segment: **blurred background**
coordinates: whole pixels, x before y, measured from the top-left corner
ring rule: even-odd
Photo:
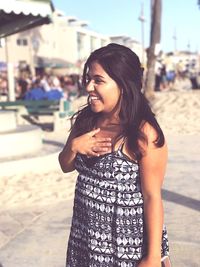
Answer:
[[[199,227],[200,193],[199,167],[200,155],[200,39],[199,35],[200,19],[200,1],[196,0],[185,1],[177,0],[172,1],[162,0],[102,0],[98,2],[90,0],[63,1],[59,0],[0,0],[0,204],[0,263],[5,267],[12,267],[16,265],[23,267],[59,267],[64,266],[68,235],[70,227],[75,183],[77,173],[62,174],[58,162],[58,155],[63,147],[69,133],[71,115],[87,102],[87,94],[81,83],[81,76],[85,61],[91,52],[112,42],[127,46],[139,56],[144,71],[143,92],[148,99],[166,136],[169,148],[169,161],[162,193],[164,201],[166,223],[169,233],[172,263],[174,267],[200,267]]]
[[[159,4],[155,1],[128,0],[125,2],[117,0],[103,1],[98,5],[93,1],[61,1],[57,0],[52,2],[46,1],[18,1],[13,5],[8,2],[1,1],[0,53],[0,99],[23,99],[30,88],[42,86],[47,90],[59,88],[64,94],[64,98],[70,98],[70,84],[81,90],[78,80],[82,72],[84,62],[90,53],[94,50],[111,42],[122,44],[127,46],[137,53],[146,71],[147,65],[149,48],[153,47],[153,53],[156,57],[155,65],[156,83],[153,89],[157,91],[164,90],[195,89],[199,88],[199,62],[200,40],[198,34],[200,22],[198,2],[194,0],[183,3],[179,0],[173,2],[163,1]],[[35,81],[40,83],[42,79],[42,85],[33,84]]]

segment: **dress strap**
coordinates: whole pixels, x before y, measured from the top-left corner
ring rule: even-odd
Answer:
[[[121,142],[117,150],[118,151],[122,152],[126,139],[126,137],[123,137]]]

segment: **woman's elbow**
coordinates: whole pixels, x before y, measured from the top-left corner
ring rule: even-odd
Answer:
[[[62,152],[61,152],[58,157],[58,160],[62,171],[65,173],[71,172],[75,169],[73,165],[72,167],[72,163],[71,165],[67,163],[66,159],[62,157],[64,156],[63,155]]]
[[[74,169],[75,168],[70,168],[62,167],[61,165],[61,171],[62,169],[63,173],[69,173],[73,171]]]
[[[149,193],[143,193],[144,202],[145,202],[157,201],[155,202],[160,201],[162,200],[162,197],[161,192],[151,193],[147,192]]]

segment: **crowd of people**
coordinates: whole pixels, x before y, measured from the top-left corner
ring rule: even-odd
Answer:
[[[176,90],[176,91],[183,90],[189,90],[196,89],[200,88],[200,71],[198,74],[198,72],[194,65],[186,64],[185,64],[181,61],[179,61],[177,65],[173,67],[170,63],[169,65],[164,63],[160,60],[158,60],[157,62],[156,60],[155,73],[156,73],[155,80],[155,91]]]
[[[16,99],[25,100],[37,100],[46,99],[50,100],[64,98],[71,101],[73,99],[86,94],[86,90],[82,85],[80,75],[76,74],[64,75],[60,76],[52,74],[45,73],[37,75],[33,77],[28,73],[23,73],[17,78],[15,78],[15,89]],[[166,64],[161,61],[157,59],[155,69],[155,91],[162,91],[177,90],[175,91],[198,89],[200,88],[200,73],[194,69],[194,66],[184,65],[183,62],[179,62],[176,67],[177,68],[172,68],[171,65]],[[8,95],[8,87],[7,74],[4,72],[0,72],[0,97]]]
[[[57,75],[50,75],[45,73],[41,75],[42,74],[32,77],[26,73],[19,76],[21,77],[15,78],[15,92],[17,100],[41,100],[45,99],[50,100],[55,100],[59,99],[64,98],[71,101],[76,98],[85,94],[85,91],[81,84],[80,77],[79,75],[75,74],[59,76]],[[8,96],[8,83],[6,74],[0,73],[0,96]]]

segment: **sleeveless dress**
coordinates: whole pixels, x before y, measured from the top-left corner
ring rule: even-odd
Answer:
[[[68,245],[66,267],[136,267],[138,263],[147,252],[147,243],[145,231],[143,203],[143,195],[142,195],[138,163],[128,158],[122,151],[123,145],[119,146],[118,150],[96,158],[87,158],[86,156],[78,154],[75,161],[75,167],[79,173],[76,184],[72,223]],[[163,226],[163,230],[161,250],[161,257],[169,255],[168,237],[165,226]]]

